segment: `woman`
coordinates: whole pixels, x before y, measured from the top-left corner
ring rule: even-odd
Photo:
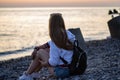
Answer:
[[[64,64],[64,62],[59,58],[61,57],[65,59],[68,63],[69,65],[71,62],[72,57],[73,53],[73,49],[72,51],[73,48],[72,43],[75,39],[75,36],[70,32],[65,29],[65,26],[64,21],[62,17],[62,14],[58,13],[54,13],[50,15],[49,24],[49,35],[51,39],[50,41],[46,43],[41,46],[35,47],[35,48],[32,54],[33,60],[31,63],[31,64],[28,69],[19,79],[20,80],[32,80],[33,76],[32,75],[39,71],[42,67],[48,67],[48,68],[51,73],[52,74],[56,76],[57,77],[62,77],[60,78],[67,77],[69,76],[69,70],[68,65]]]

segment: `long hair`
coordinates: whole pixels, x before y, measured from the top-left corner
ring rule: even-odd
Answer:
[[[66,32],[65,25],[64,21],[62,17],[62,14],[58,13],[54,13],[50,15],[49,24],[49,34],[51,39],[55,44],[57,47],[62,48],[68,50],[72,50],[73,48],[72,44],[68,39],[67,33]]]

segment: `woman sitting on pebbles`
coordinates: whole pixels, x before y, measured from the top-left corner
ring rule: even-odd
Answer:
[[[73,47],[71,41],[72,43],[75,39],[75,36],[70,32],[65,29],[65,26],[64,21],[62,17],[62,14],[58,13],[54,13],[50,15],[49,24],[49,33],[51,40],[48,42],[40,46],[36,47],[35,48],[32,54],[33,61],[31,63],[28,69],[27,68],[27,72],[26,70],[20,78],[19,76],[19,80],[34,80],[32,79],[36,77],[33,75],[37,74],[38,71],[43,67],[48,67],[49,70],[51,74],[56,76],[57,77],[61,78],[68,77],[69,75],[69,70],[68,66],[64,64],[62,60],[61,61],[60,56],[66,60],[69,64],[71,63],[73,52]]]

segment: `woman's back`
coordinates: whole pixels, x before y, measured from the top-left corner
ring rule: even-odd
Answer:
[[[49,63],[54,66],[59,65],[65,64],[61,61],[60,56],[63,58],[69,63],[71,62],[72,54],[73,56],[73,51],[71,50],[67,50],[57,47],[53,41],[51,41],[49,42],[50,48],[50,56]],[[75,39],[75,36],[69,31],[66,31],[68,38],[72,43]],[[64,45],[63,43],[62,45]]]

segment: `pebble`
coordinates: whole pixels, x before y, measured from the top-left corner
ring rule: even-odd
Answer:
[[[65,78],[61,80],[120,80],[120,61],[119,63],[120,55],[120,40],[110,38],[110,39],[101,40],[97,40],[91,41],[86,42],[87,48],[88,46],[87,50],[88,62],[88,66],[84,74],[82,75],[70,76],[69,78]],[[13,59],[6,61],[1,61],[0,64],[0,80],[17,80],[19,76],[21,76],[23,72],[27,69],[31,61],[31,57],[30,56],[26,56],[26,57],[19,58],[17,59]],[[37,79],[40,80],[59,80],[61,79],[53,78],[48,78],[49,74],[50,75],[47,69],[45,68],[43,68],[40,72],[41,79]]]

